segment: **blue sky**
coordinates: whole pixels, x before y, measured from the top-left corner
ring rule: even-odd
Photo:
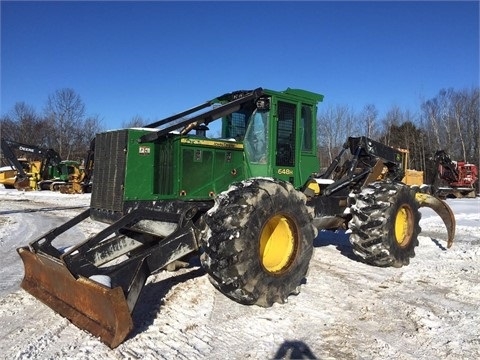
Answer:
[[[24,101],[41,114],[48,96],[61,88],[72,88],[79,94],[86,105],[88,115],[99,114],[105,129],[117,128],[137,114],[152,122],[204,102],[228,91],[261,87],[277,90],[300,88],[325,94],[324,106],[347,105],[360,112],[366,104],[374,104],[382,115],[394,105],[417,112],[422,100],[432,98],[443,88],[464,89],[479,85],[479,2],[456,1],[386,2],[325,2],[321,1],[235,2],[162,2],[39,2],[1,1],[1,115],[10,111],[16,102]]]

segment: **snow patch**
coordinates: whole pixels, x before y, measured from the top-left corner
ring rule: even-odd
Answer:
[[[152,359],[172,358],[189,359],[266,359],[281,358],[283,354],[296,354],[300,358],[339,359],[383,359],[390,358],[413,359],[477,359],[480,353],[479,326],[480,280],[480,199],[446,200],[456,215],[457,231],[453,247],[446,250],[445,229],[440,219],[427,208],[421,208],[423,232],[410,265],[400,268],[380,268],[367,265],[355,258],[345,235],[321,231],[314,242],[314,251],[306,281],[299,295],[290,297],[288,303],[267,308],[241,305],[224,296],[211,285],[206,274],[197,266],[172,273],[161,271],[149,277],[133,315],[135,327],[130,337],[113,351],[88,333],[81,330],[21,289],[22,263],[15,249],[26,244],[41,233],[73,216],[82,210],[26,213],[19,212],[0,218],[5,220],[0,223],[0,289],[11,289],[0,294],[0,355],[5,359]],[[89,197],[47,192],[22,192],[0,188],[1,209],[11,210],[69,204],[89,204]],[[71,244],[74,237],[85,238],[103,227],[93,222],[81,226],[67,237]]]

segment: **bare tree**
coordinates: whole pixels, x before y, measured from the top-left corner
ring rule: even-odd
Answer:
[[[465,109],[466,114],[467,124],[464,129],[470,136],[465,139],[466,145],[466,156],[465,160],[471,161],[478,165],[480,164],[480,89],[477,87],[468,92],[467,103]]]
[[[122,128],[126,128],[143,127],[146,125],[147,125],[147,121],[142,117],[140,115],[136,115],[133,117],[128,121],[126,121],[122,122]]]
[[[383,125],[385,130],[383,135],[382,140],[386,145],[391,146],[392,141],[393,137],[390,131],[394,126],[398,126],[402,123],[404,119],[402,110],[398,106],[394,105],[390,109],[386,114],[383,120]]]
[[[72,135],[72,149],[70,153],[69,159],[80,161],[84,159],[90,146],[91,141],[95,138],[96,134],[101,131],[102,127],[101,125],[101,121],[98,115],[87,117],[83,122],[79,124],[75,131]]]
[[[48,132],[43,118],[39,117],[32,106],[28,105],[24,102],[17,102],[9,112],[0,119],[0,137],[20,143],[42,147]],[[17,156],[21,157],[25,157],[26,154],[18,152]]]
[[[466,149],[464,137],[464,133],[462,130],[462,126],[466,125],[469,119],[465,118],[466,114],[465,108],[467,105],[466,99],[467,95],[465,92],[455,93],[452,99],[452,104],[451,115],[456,127],[456,131],[458,134],[457,140],[459,144],[460,150],[461,148],[462,159],[467,159]]]
[[[0,136],[15,141],[44,148],[52,148],[58,152],[62,158],[79,160],[83,159],[89,147],[91,141],[102,128],[100,119],[98,115],[86,116],[85,105],[78,94],[73,89],[62,89],[49,96],[45,108],[44,116],[37,115],[34,108],[23,102],[19,102],[6,114],[0,118]]]
[[[41,145],[44,139],[46,132],[44,129],[43,119],[39,117],[32,106],[28,105],[24,102],[17,102],[7,115],[2,118],[2,137],[15,141],[23,143],[36,145],[39,144]]]
[[[442,89],[436,97],[423,102],[421,107],[423,120],[425,124],[428,138],[431,144],[431,152],[440,149],[446,150],[454,159],[478,162],[479,156],[479,89],[475,88],[471,90],[454,91],[453,89]]]
[[[79,126],[83,124],[85,115],[85,106],[79,95],[72,89],[67,88],[58,90],[52,95],[48,96],[45,112],[46,118],[52,123],[54,127],[53,131],[54,135],[54,139],[56,146],[54,146],[62,158],[69,158],[72,152],[72,148],[74,141],[74,136]]]
[[[479,113],[480,109],[479,104],[479,91],[478,88],[475,90],[464,90],[454,93],[452,100],[452,116],[456,126],[455,147],[459,150],[462,150],[458,158],[466,161],[474,161],[477,157],[478,152],[475,150],[478,148],[479,136]]]
[[[329,107],[318,113],[317,129],[320,159],[321,163],[330,163],[339,151],[349,136],[357,136],[361,134],[358,128],[358,122],[353,112],[349,107],[342,105],[338,105],[335,107]]]
[[[364,135],[368,137],[377,140],[380,135],[378,129],[378,111],[374,104],[366,104],[359,116],[360,123],[363,127],[364,131]]]

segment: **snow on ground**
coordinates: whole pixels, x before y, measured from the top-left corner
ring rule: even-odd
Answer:
[[[299,358],[338,359],[475,359],[480,358],[480,199],[447,200],[457,218],[457,233],[453,248],[446,250],[446,232],[441,220],[430,209],[422,209],[420,245],[409,266],[401,268],[376,268],[359,262],[352,253],[347,236],[343,233],[320,232],[314,243],[315,248],[307,280],[300,294],[289,298],[288,303],[267,308],[239,305],[215,290],[200,267],[195,266],[172,273],[162,272],[150,277],[133,315],[135,328],[129,338],[113,351],[91,335],[79,329],[18,287],[23,275],[23,266],[15,249],[26,244],[37,236],[81,212],[81,208],[57,210],[53,208],[88,206],[89,194],[69,195],[47,192],[22,192],[0,189],[0,359],[171,359],[247,359]],[[77,242],[101,229],[102,225],[91,222],[68,234],[69,241]]]

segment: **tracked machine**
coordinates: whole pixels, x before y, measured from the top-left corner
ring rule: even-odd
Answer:
[[[43,148],[33,145],[25,144],[10,140],[1,138],[0,141],[0,148],[4,157],[11,167],[10,176],[14,178],[7,184],[19,190],[50,190],[55,191],[62,190],[62,192],[75,193],[85,192],[84,179],[88,171],[80,168],[80,162],[69,160],[62,160],[60,156],[55,150]],[[15,152],[25,153],[38,160],[30,161],[22,162],[18,160]],[[87,155],[88,160],[88,154],[92,153],[90,149]]]
[[[348,138],[340,155],[320,174],[316,141],[316,112],[323,95],[297,89],[275,91],[259,88],[253,90],[228,93],[140,129],[122,129],[98,134],[95,139],[94,178],[90,208],[64,224],[47,232],[18,250],[26,269],[22,287],[79,327],[88,331],[113,348],[123,342],[133,328],[132,312],[149,275],[197,254],[212,284],[226,296],[242,304],[265,306],[285,302],[288,296],[298,292],[313,253],[313,241],[319,229],[349,229],[353,250],[363,262],[378,266],[401,266],[409,264],[418,243],[420,206],[432,207],[445,222],[448,234],[447,245],[451,247],[455,230],[455,219],[447,203],[399,182],[403,176],[400,152],[365,137]],[[81,243],[65,248],[57,243],[65,232],[88,218],[108,224],[103,230]],[[221,120],[222,138],[206,138],[207,126],[216,120]]]

